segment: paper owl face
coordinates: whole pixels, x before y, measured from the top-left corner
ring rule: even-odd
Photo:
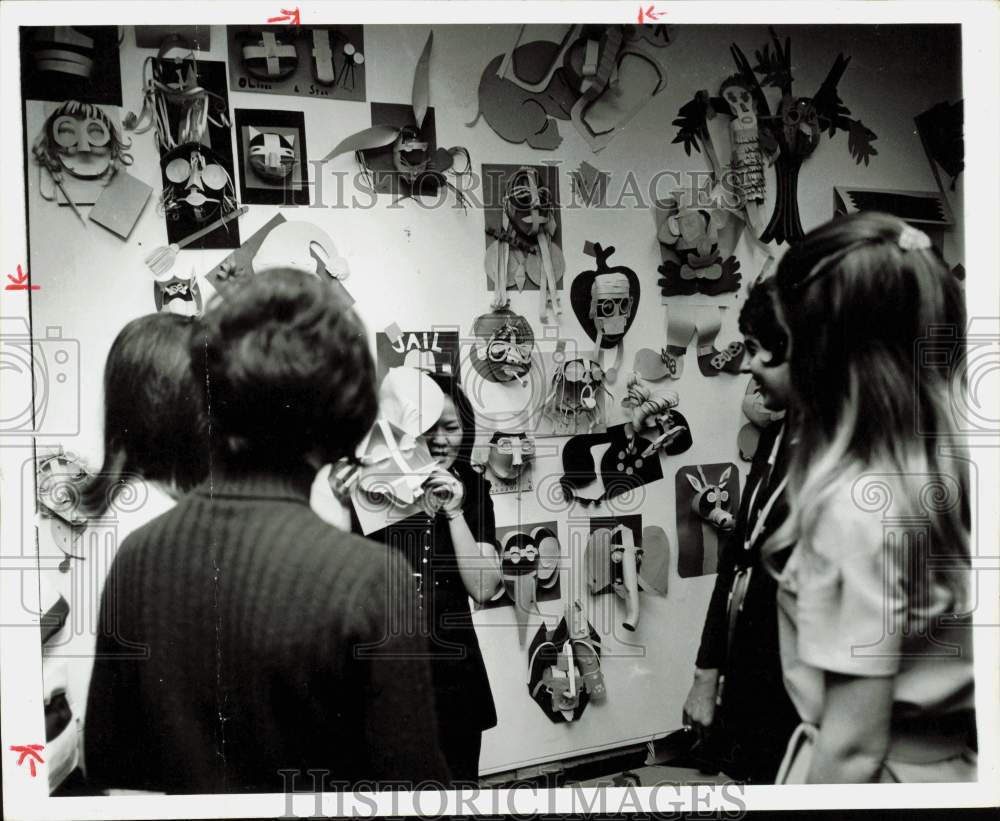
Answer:
[[[262,132],[250,126],[249,131],[249,164],[256,175],[268,182],[279,183],[288,178],[292,172],[295,164],[294,135],[288,135],[272,132]]]
[[[215,152],[201,143],[188,143],[173,149],[161,161],[165,179],[163,195],[163,207],[169,218],[178,219],[184,216],[198,223],[206,223],[236,208],[236,200],[232,179]]]

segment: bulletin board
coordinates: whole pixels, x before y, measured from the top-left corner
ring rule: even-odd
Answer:
[[[608,426],[626,421],[621,402],[636,351],[664,348],[666,313],[711,308],[720,317],[719,343],[740,339],[736,321],[749,284],[765,264],[763,249],[743,236],[735,248],[743,282],[730,294],[673,296],[665,308],[657,284],[660,259],[649,186],[659,172],[706,172],[707,158],[672,142],[677,112],[701,87],[713,90],[733,71],[729,48],[734,41],[749,55],[769,41],[768,26],[671,26],[663,53],[667,86],[635,113],[607,147],[597,153],[567,119],[552,119],[562,141],[552,151],[503,139],[479,116],[478,90],[485,67],[518,35],[517,26],[435,26],[428,81],[437,145],[466,147],[474,174],[485,165],[553,165],[560,207],[559,241],[565,261],[560,321],[540,322],[537,289],[510,289],[511,309],[531,321],[541,357],[561,340],[569,350],[590,351],[594,347],[570,308],[570,286],[576,275],[595,266],[584,243],[616,247],[614,261],[637,272],[643,299],[623,344],[623,364],[606,406]],[[736,464],[742,488],[747,468],[736,448],[748,376],[724,373],[707,378],[698,369],[692,342],[682,376],[660,386],[676,391],[694,443],[684,454],[660,457],[663,478],[596,505],[567,504],[558,493],[563,437],[540,429],[531,491],[493,496],[498,526],[555,521],[564,560],[560,588],[566,590],[569,558],[578,555],[595,518],[633,516],[665,530],[673,551],[667,594],[641,593],[641,620],[635,633],[622,629],[624,606],[614,595],[588,596],[589,619],[602,636],[602,666],[608,693],[605,703],[589,705],[579,721],[559,724],[547,721],[527,693],[528,646],[520,646],[510,607],[484,608],[473,613],[500,720],[483,738],[481,774],[498,774],[651,740],[679,727],[714,574],[679,575],[675,477],[683,466]],[[485,214],[473,187],[463,209],[446,189],[424,202],[371,192],[351,152],[324,164],[308,164],[309,205],[252,204],[238,222],[243,241],[277,216],[319,225],[333,240],[352,272],[345,284],[369,333],[373,356],[393,347],[377,340],[390,326],[416,333],[458,330],[458,368],[467,383],[473,320],[488,310],[492,293],[484,278]],[[41,198],[37,168],[27,162],[31,281],[44,285],[30,296],[35,335],[50,327],[75,343],[82,375],[76,395],[49,403],[45,424],[68,433],[61,443],[96,467],[101,459],[101,371],[112,341],[128,320],[156,309],[146,256],[168,242],[163,216],[156,207],[162,184],[158,152],[149,133],[131,134],[132,174],[153,191],[127,240],[92,222],[85,228],[69,207]],[[779,26],[793,40],[796,87],[803,95],[817,89],[840,51],[852,57],[838,88],[853,113],[878,135],[878,154],[867,167],[851,160],[845,134],[823,139],[801,170],[798,191],[802,224],[807,230],[833,216],[834,185],[924,191],[936,190],[935,179],[913,124],[914,117],[940,101],[960,98],[958,26]],[[311,96],[249,91],[233,77],[226,27],[211,26],[210,46],[197,56],[227,69],[229,110],[287,112],[300,114],[312,159],[322,159],[343,137],[373,126],[373,103],[410,104],[414,68],[431,28],[373,25],[353,33],[366,58],[352,95]],[[144,62],[156,49],[137,47],[134,28],[126,26],[118,54],[122,81],[119,119],[142,108],[140,78]],[[174,270],[195,277],[206,303],[217,291],[208,275],[233,249],[221,246],[180,251]],[[609,207],[583,206],[572,176],[584,161],[604,173]],[[532,634],[543,619],[552,630],[563,612],[559,600],[542,600],[527,633]],[[529,25],[520,40],[560,43],[566,26]],[[26,134],[29,148],[50,102],[26,102]],[[961,230],[946,233],[944,253],[951,263],[962,262]],[[528,404],[541,402],[551,375],[540,363]],[[948,197],[956,226],[962,225],[962,181]],[[534,424],[534,406],[511,410],[523,427]],[[767,169],[765,212],[773,205],[774,170]],[[506,401],[494,387],[479,404]],[[480,433],[488,440],[492,423],[481,418]],[[235,134],[227,156],[240,156]]]

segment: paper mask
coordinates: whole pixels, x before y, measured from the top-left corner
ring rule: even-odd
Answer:
[[[695,192],[677,191],[665,199],[654,202],[654,215],[663,263],[657,270],[664,276],[658,281],[663,297],[700,293],[708,295],[716,295],[737,290],[740,283],[739,262],[733,253],[738,238],[739,226],[731,226],[736,229],[723,233],[733,218],[713,192],[701,190]]]
[[[709,574],[717,572],[721,541],[733,533],[735,526],[735,512],[739,507],[739,493],[738,472],[733,464],[710,464],[682,467],[675,476],[677,528],[680,554],[678,560],[679,574],[683,577]]]
[[[560,484],[565,498],[589,504],[612,498],[663,478],[658,454],[660,450],[669,455],[680,454],[692,446],[692,440],[687,420],[676,408],[678,400],[676,392],[667,391],[654,394],[645,386],[639,385],[633,378],[622,405],[631,411],[629,423],[608,427],[605,434],[576,435],[566,443],[562,455],[564,472]],[[602,446],[607,446],[600,460],[598,476],[595,451]]]
[[[580,719],[591,700],[597,703],[605,700],[607,695],[606,687],[600,664],[601,640],[593,626],[583,618],[584,630],[579,636],[572,636],[566,618],[562,618],[554,631],[548,631],[544,623],[540,625],[529,647],[528,692],[549,720],[555,723],[573,722]],[[578,601],[575,606],[582,608]]]
[[[53,184],[60,189],[69,202],[73,203],[64,185],[68,176],[100,189],[107,186],[122,166],[130,166],[134,160],[128,150],[132,142],[124,142],[117,127],[104,111],[95,105],[70,100],[61,104],[50,114],[32,146],[32,153],[39,166],[39,174],[46,171]],[[48,198],[40,178],[39,188],[43,197]],[[86,198],[92,203],[99,198],[93,194]]]
[[[393,166],[403,189],[403,198],[428,193],[436,193],[438,184],[444,184],[455,194],[458,201],[464,207],[465,199],[460,189],[447,178],[448,173],[454,178],[471,171],[471,160],[467,149],[459,147],[433,149],[422,130],[429,108],[429,69],[433,35],[431,31],[415,69],[411,98],[413,122],[399,127],[380,124],[351,135],[340,142],[324,159],[329,160],[346,153],[355,152],[365,174],[370,174],[366,153],[391,146]],[[423,190],[424,181],[432,182],[433,190]],[[456,162],[460,160],[464,167],[456,168]]]
[[[560,547],[554,532],[546,527],[538,527],[529,532],[515,531],[508,534],[503,541],[501,552],[501,572],[506,595],[514,604],[514,610],[518,631],[519,644],[523,647],[527,634],[527,624],[530,617],[539,613],[536,601],[536,587],[553,588],[558,582],[558,563]]]
[[[472,458],[473,467],[482,472],[488,471],[491,477],[491,493],[495,494],[526,491],[532,489],[531,468],[535,453],[534,440],[526,433],[495,432],[488,443],[477,444],[473,449]]]
[[[154,283],[154,299],[157,311],[163,311],[189,317],[200,316],[202,312],[203,306],[201,292],[193,271],[188,278],[168,274],[163,278],[157,278]]]
[[[666,73],[659,59],[659,47],[667,43],[644,38],[643,26],[569,25],[560,43],[537,41],[520,44],[524,31],[523,25],[509,49],[489,62],[482,75],[478,92],[479,112],[469,126],[474,126],[481,114],[502,139],[517,143],[525,141],[533,148],[555,150],[562,142],[555,119],[569,119],[595,152],[603,149],[648,102],[665,87]]]
[[[756,189],[756,163],[748,111],[742,107],[742,91],[749,93],[757,123],[759,148],[775,168],[776,203],[770,221],[759,238],[763,242],[795,242],[804,236],[798,209],[797,184],[802,162],[815,151],[824,131],[832,138],[839,129],[848,133],[848,149],[855,162],[867,165],[877,151],[872,145],[877,135],[857,120],[849,117],[850,112],[838,96],[837,86],[850,60],[839,54],[817,92],[810,97],[794,96],[789,37],[782,42],[771,28],[771,43],[757,54],[757,63],[752,67],[741,49],[734,44],[729,48],[738,72],[721,87],[722,97],[712,98],[703,90],[682,107],[673,123],[679,128],[673,143],[683,143],[686,153],[704,148],[718,180],[722,174],[707,126],[707,119],[717,113],[734,114],[731,98],[739,97],[740,113],[734,120],[733,151],[737,189],[742,188],[748,200],[760,199]],[[780,89],[781,98],[777,112],[773,114],[761,84]],[[751,211],[747,218],[753,225],[756,221]]]
[[[562,252],[555,240],[558,229],[556,216],[557,198],[545,183],[537,168],[523,165],[506,178],[502,202],[501,229],[489,231],[495,238],[487,249],[485,264],[488,276],[495,288],[493,308],[504,309],[508,303],[506,291],[511,284],[523,290],[528,279],[540,290],[539,315],[544,323],[551,313],[557,320],[562,310],[558,287],[565,268]]]
[[[54,453],[38,460],[36,471],[37,502],[51,515],[57,517],[68,525],[76,527],[86,524],[88,518],[80,514],[79,510],[82,488],[89,476],[85,466],[79,458],[60,449]]]
[[[630,632],[638,629],[640,609],[640,589],[666,595],[669,575],[670,551],[669,542],[662,528],[652,526],[641,529],[641,517],[630,517],[620,519],[591,519],[591,529],[586,548],[586,561],[589,591],[594,595],[611,592],[626,602],[626,612],[621,625]]]
[[[93,72],[95,58],[94,39],[73,27],[57,26],[55,27],[40,27],[33,33],[32,50],[36,70],[42,72],[56,72],[88,80]]]
[[[604,383],[604,372],[600,365],[588,358],[575,358],[557,365],[553,377],[552,385],[544,404],[544,412],[552,419],[557,431],[575,432],[581,423],[586,423],[588,432],[598,425],[604,424],[603,402],[605,396],[611,397]]]
[[[291,174],[295,161],[294,136],[268,132],[262,132],[250,126],[249,163],[251,167],[262,179],[272,182],[280,182]]]
[[[251,76],[263,80],[282,80],[295,72],[298,66],[298,57],[294,42],[294,31],[290,29],[281,31],[266,31],[242,35],[244,42],[241,51],[244,68]]]
[[[523,382],[530,369],[534,347],[534,334],[530,325],[525,318],[507,309],[503,309],[478,317],[473,326],[473,332],[477,341],[470,354],[471,361],[478,374],[491,382],[502,383],[516,381]]]
[[[592,356],[595,361],[602,363],[604,349],[616,348],[616,362],[607,369],[608,381],[614,383],[623,355],[622,340],[637,315],[640,293],[639,280],[635,272],[625,266],[609,267],[606,260],[616,251],[613,245],[607,248],[587,242],[583,251],[597,259],[594,270],[585,271],[575,278],[571,287],[571,302],[575,315],[586,333],[596,343]]]
[[[170,151],[160,160],[165,183],[161,201],[165,213],[170,220],[181,220],[204,224],[235,211],[237,207],[236,197],[232,179],[221,158],[211,149],[200,143],[188,143]]]

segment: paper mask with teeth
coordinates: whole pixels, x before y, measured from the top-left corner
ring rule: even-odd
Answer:
[[[516,380],[523,381],[531,367],[532,356],[534,349],[534,335],[531,327],[525,318],[506,309],[479,316],[473,326],[473,331],[478,341],[471,353],[471,360],[477,372],[491,382],[511,382]]]
[[[290,175],[295,165],[294,136],[270,132],[262,132],[255,128],[249,127],[249,163],[254,172],[265,181],[279,183]]]
[[[200,143],[189,143],[177,147],[166,154],[161,161],[165,182],[162,197],[163,210],[169,218],[175,220],[185,218],[199,224],[207,223],[236,211],[237,205],[233,182],[220,157],[211,149]]]

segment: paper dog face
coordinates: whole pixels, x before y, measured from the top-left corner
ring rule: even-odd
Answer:
[[[210,148],[200,143],[186,143],[168,152],[161,161],[164,176],[163,205],[165,213],[173,220],[185,216],[197,223],[206,223],[236,209],[236,198],[233,182],[220,157]]]
[[[553,199],[548,187],[543,185],[537,170],[529,167],[523,167],[516,172],[508,179],[505,197],[505,210],[512,224],[520,234],[529,237],[537,236],[542,229],[552,232],[547,226],[554,218],[552,207]]]
[[[102,109],[93,104],[68,101],[59,105],[47,119],[33,147],[35,157],[53,172],[62,171],[80,179],[93,180],[110,179],[121,165],[130,165],[133,157],[126,150],[132,143],[124,143],[117,127]]]
[[[732,511],[733,503],[726,485],[732,469],[727,467],[719,477],[717,482],[713,483],[707,479],[702,468],[698,466],[698,476],[688,473],[684,474],[696,493],[691,502],[691,509],[705,521],[724,532],[731,532],[735,526],[735,518]]]
[[[270,132],[262,132],[250,126],[249,131],[249,163],[254,172],[264,180],[270,182],[280,182],[290,175],[295,165],[294,136]]]

